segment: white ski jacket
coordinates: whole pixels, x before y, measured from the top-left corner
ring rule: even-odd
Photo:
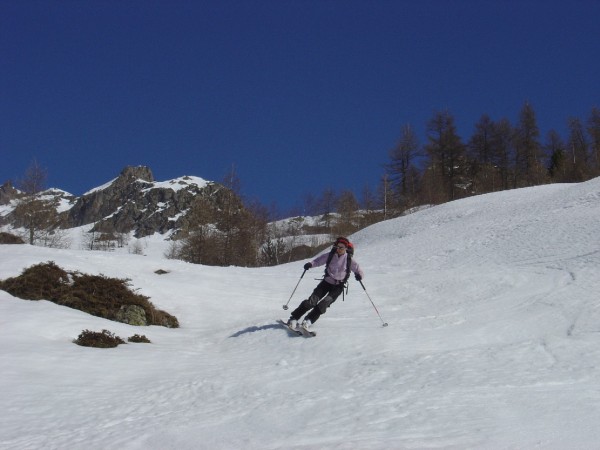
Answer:
[[[348,256],[346,252],[342,255],[335,253],[332,258],[327,270],[327,274],[324,280],[331,284],[339,284],[345,279],[346,275],[347,259]],[[312,266],[316,267],[324,265],[329,257],[329,253],[324,253],[316,258],[311,262]],[[359,274],[361,278],[365,277],[357,261],[352,257],[350,269],[355,274]]]

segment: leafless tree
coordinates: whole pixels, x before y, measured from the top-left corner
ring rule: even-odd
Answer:
[[[520,112],[519,121],[515,127],[514,131],[515,161],[515,170],[514,187],[532,186],[542,184],[546,181],[546,170],[544,166],[544,155],[543,148],[539,142],[539,130],[534,109],[527,101]]]
[[[401,137],[398,143],[390,152],[390,162],[387,166],[387,170],[389,174],[389,179],[396,197],[396,202],[399,208],[404,209],[414,206],[418,188],[418,171],[416,167],[416,161],[421,153],[420,148],[416,134],[410,125],[405,125],[402,129]]]
[[[429,121],[427,129],[429,142],[425,147],[429,160],[428,165],[430,188],[437,190],[435,200],[450,201],[464,196],[469,183],[467,176],[467,168],[466,149],[457,133],[454,118],[449,112],[443,111],[435,114],[433,118]]]
[[[38,243],[42,245],[63,247],[67,245],[59,228],[59,219],[57,211],[51,201],[43,198],[42,193],[45,188],[47,176],[47,170],[44,168],[34,159],[26,171],[23,179],[19,183],[19,187],[23,194],[14,212],[18,224],[24,227],[27,231],[27,240],[31,245]]]
[[[600,176],[600,108],[593,108],[588,122],[587,129],[590,139],[591,154],[592,176]]]
[[[336,209],[339,216],[337,223],[333,228],[333,234],[338,235],[348,235],[358,230],[359,226],[358,216],[359,204],[353,192],[349,190],[344,190],[339,196],[337,200],[337,205]]]

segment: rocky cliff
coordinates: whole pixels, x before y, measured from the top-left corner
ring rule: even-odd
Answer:
[[[128,233],[132,231],[137,238],[157,233],[164,234],[171,231],[178,231],[186,229],[196,217],[201,216],[203,212],[197,209],[217,211],[233,193],[219,183],[211,182],[198,177],[185,176],[172,180],[161,182],[155,181],[151,169],[144,166],[130,166],[123,169],[117,178],[78,197],[73,196],[63,191],[53,189],[40,193],[40,197],[54,205],[60,217],[61,228],[70,228],[93,224],[93,231],[112,233]],[[8,183],[0,187],[0,205],[14,204],[20,193]],[[17,217],[5,208],[5,213],[0,223],[22,226]]]
[[[143,237],[157,232],[163,234],[172,230],[180,230],[188,226],[195,208],[201,205],[215,210],[219,208],[224,195],[230,195],[230,191],[218,183],[209,182],[197,177],[186,176],[164,182],[156,182],[151,171],[147,166],[125,167],[116,179],[83,195],[74,204],[66,213],[67,217],[66,221],[69,227],[75,227],[93,223],[95,231],[127,233],[133,230],[136,237]]]
[[[13,200],[17,199],[19,196],[19,191],[13,187],[11,181],[6,182],[0,186],[0,205],[7,205]]]

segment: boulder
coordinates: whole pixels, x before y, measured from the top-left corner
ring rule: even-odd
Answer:
[[[141,306],[135,305],[122,305],[116,315],[115,320],[124,323],[131,325],[140,326],[148,326],[145,310]]]

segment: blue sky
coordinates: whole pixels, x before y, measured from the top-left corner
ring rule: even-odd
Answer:
[[[274,203],[284,212],[301,205],[306,194],[318,195],[326,189],[351,189],[359,196],[365,185],[375,189],[404,124],[412,124],[424,143],[426,124],[436,111],[447,110],[455,117],[459,133],[466,142],[482,114],[515,122],[525,101],[532,103],[543,137],[552,128],[564,135],[568,117],[588,118],[593,107],[600,107],[600,1],[370,0],[226,0],[204,1],[166,0],[60,0],[0,0],[0,182],[21,177],[34,158],[48,170],[48,184],[78,195],[115,177],[125,165],[148,165],[160,181],[188,174],[219,182],[234,165],[245,196],[268,206]]]

